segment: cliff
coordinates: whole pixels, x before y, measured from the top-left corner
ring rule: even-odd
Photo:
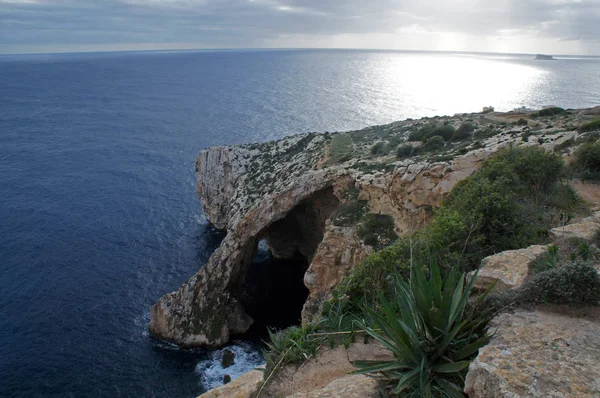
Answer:
[[[432,211],[459,181],[472,174],[482,161],[504,146],[511,145],[541,146],[550,150],[567,151],[578,135],[577,128],[593,111],[570,111],[547,118],[515,113],[474,114],[409,120],[347,133],[303,134],[268,143],[211,148],[201,151],[196,163],[196,181],[203,210],[212,224],[227,233],[220,246],[202,268],[175,292],[165,295],[151,309],[150,331],[154,336],[185,346],[218,346],[227,342],[231,335],[246,332],[254,320],[247,312],[252,298],[247,287],[247,275],[259,241],[264,240],[274,257],[285,259],[302,257],[307,267],[304,273],[304,284],[309,290],[302,312],[302,322],[310,322],[318,313],[321,305],[350,268],[362,260],[373,248],[425,225]],[[407,143],[419,134],[443,135],[443,126],[452,126],[454,135]],[[374,226],[372,220],[383,221]]]

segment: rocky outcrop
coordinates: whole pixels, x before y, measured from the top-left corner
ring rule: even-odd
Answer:
[[[495,291],[501,292],[522,286],[529,273],[529,267],[542,256],[547,253],[547,246],[541,245],[535,245],[524,249],[506,251],[487,257],[482,260],[476,280],[474,284],[474,289],[482,291],[486,290],[492,286]]]
[[[589,313],[579,317],[565,315],[565,312],[573,312],[572,308],[559,313],[542,309],[532,312],[520,310],[512,314],[503,314],[493,320],[491,327],[496,331],[491,343],[481,349],[477,357],[471,364],[466,378],[465,391],[470,398],[523,397],[600,397],[600,362],[597,357],[600,350],[600,311],[596,308],[588,309]]]
[[[250,398],[259,390],[264,380],[264,367],[262,367],[248,372],[236,379],[235,379],[229,383],[217,388],[208,391],[197,398]]]
[[[558,126],[562,119],[554,121],[553,129],[539,129],[540,140],[521,140],[521,134],[529,133],[529,126],[508,126],[498,113],[436,118],[435,123],[450,123],[456,125],[467,118],[480,128],[494,132],[486,138],[447,144],[444,149],[436,153],[424,152],[412,158],[397,160],[394,146],[407,141],[408,134],[433,120],[410,120],[348,133],[298,135],[270,143],[211,148],[201,151],[196,163],[196,179],[203,210],[212,224],[227,233],[220,246],[202,268],[175,292],[163,296],[151,309],[150,331],[154,336],[185,346],[219,346],[228,341],[231,335],[246,332],[254,320],[245,311],[244,281],[259,241],[264,239],[275,257],[281,258],[300,254],[309,265],[303,279],[310,292],[301,315],[305,323],[313,318],[332,289],[371,249],[356,235],[361,220],[345,226],[335,225],[340,205],[352,202],[366,203],[366,212],[391,216],[398,235],[418,230],[427,222],[433,208],[439,205],[457,182],[472,174],[482,161],[501,148],[510,144],[531,146],[536,145],[551,149],[579,136],[575,130],[566,132]],[[388,148],[388,154],[373,155],[371,149],[376,141]]]

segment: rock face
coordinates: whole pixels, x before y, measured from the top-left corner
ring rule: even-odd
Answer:
[[[244,374],[238,378],[220,387],[210,390],[203,394],[199,398],[249,398],[259,389],[263,382],[264,376],[264,369],[256,369],[258,370],[253,370]]]
[[[561,130],[557,119],[552,130],[538,130],[546,139],[523,141],[520,134],[529,133],[528,127],[507,126],[501,113],[438,118],[435,122],[457,124],[468,117],[480,128],[495,128],[495,134],[482,140],[448,143],[442,151],[434,154],[426,152],[412,158],[400,160],[396,159],[394,146],[406,141],[409,134],[432,120],[410,120],[348,133],[298,135],[270,143],[211,148],[201,151],[196,163],[196,183],[204,212],[215,227],[227,232],[220,246],[202,268],[175,292],[163,296],[151,309],[150,331],[154,336],[184,346],[219,346],[227,342],[231,335],[246,332],[253,322],[245,309],[244,281],[260,240],[264,240],[275,258],[285,258],[301,255],[309,266],[303,278],[309,294],[302,313],[303,322],[310,321],[317,314],[322,303],[351,267],[360,262],[371,249],[357,235],[360,219],[347,226],[334,222],[345,203],[366,203],[366,212],[391,216],[395,224],[395,232],[400,235],[420,229],[427,221],[433,208],[439,205],[456,183],[472,174],[482,161],[499,149],[512,143],[518,145],[538,145],[550,149],[578,136],[578,132]],[[383,143],[390,154],[372,155],[373,143]]]
[[[524,282],[529,273],[529,269],[530,265],[547,253],[547,246],[539,245],[535,245],[524,249],[506,251],[487,257],[482,260],[477,278],[474,285],[475,290],[487,290],[490,286],[494,285],[494,290],[500,292],[506,291],[510,289],[520,287]]]
[[[492,322],[492,329],[498,327],[495,336],[489,344],[481,349],[478,356],[471,364],[466,379],[465,392],[472,398],[562,397],[600,397],[600,362],[597,357],[600,350],[600,311],[594,308],[593,313],[584,318],[577,318],[558,313],[540,310],[532,312],[520,310],[512,314],[502,314]]]

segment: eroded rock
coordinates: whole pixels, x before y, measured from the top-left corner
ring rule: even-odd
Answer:
[[[367,212],[392,216],[397,234],[402,235],[421,229],[429,219],[432,208],[438,206],[457,182],[471,175],[486,158],[507,145],[542,146],[547,149],[578,137],[576,130],[564,131],[573,125],[556,118],[553,130],[539,130],[547,138],[540,143],[536,140],[522,141],[521,135],[529,132],[523,127],[495,125],[499,133],[474,143],[449,144],[439,153],[398,160],[392,150],[389,155],[373,157],[370,150],[375,142],[405,142],[410,132],[431,121],[427,120],[409,120],[346,133],[345,156],[334,155],[332,147],[339,134],[303,134],[268,143],[211,148],[201,151],[196,163],[196,180],[203,209],[209,220],[216,228],[227,231],[225,238],[206,264],[175,292],[163,296],[151,309],[150,331],[154,336],[185,346],[220,346],[227,342],[232,334],[245,333],[254,321],[244,310],[244,280],[260,239],[266,239],[276,257],[287,257],[299,251],[310,265],[303,279],[310,292],[301,317],[306,322],[312,319],[335,286],[353,266],[361,260],[369,249],[356,235],[356,224],[340,230],[326,225],[336,205],[349,200],[347,194],[350,189],[357,191],[357,199],[367,201]],[[471,114],[437,119],[438,123],[458,124],[468,118],[483,128],[491,123],[488,115]],[[503,275],[508,282],[520,279],[520,275]],[[307,206],[308,211],[298,211],[301,206]],[[503,114],[493,113],[497,119]]]
[[[597,357],[600,350],[600,310],[593,307],[585,317],[575,317],[564,314],[574,310],[566,309],[559,313],[543,310],[531,311],[519,310],[512,314],[503,314],[491,321],[491,327],[496,333],[490,344],[480,349],[478,356],[471,364],[466,378],[465,391],[471,398],[492,398],[503,397],[508,398],[533,397],[537,398],[596,397],[600,396],[600,362]]]

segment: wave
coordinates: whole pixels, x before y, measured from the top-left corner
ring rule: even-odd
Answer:
[[[200,380],[204,388],[208,390],[224,385],[223,380],[227,374],[233,380],[239,377],[243,374],[259,366],[264,365],[265,361],[259,349],[248,342],[236,341],[233,344],[222,349],[211,352],[209,358],[201,361],[196,365],[195,372],[200,376]],[[222,367],[222,358],[227,349],[235,354],[234,364],[226,368]]]

